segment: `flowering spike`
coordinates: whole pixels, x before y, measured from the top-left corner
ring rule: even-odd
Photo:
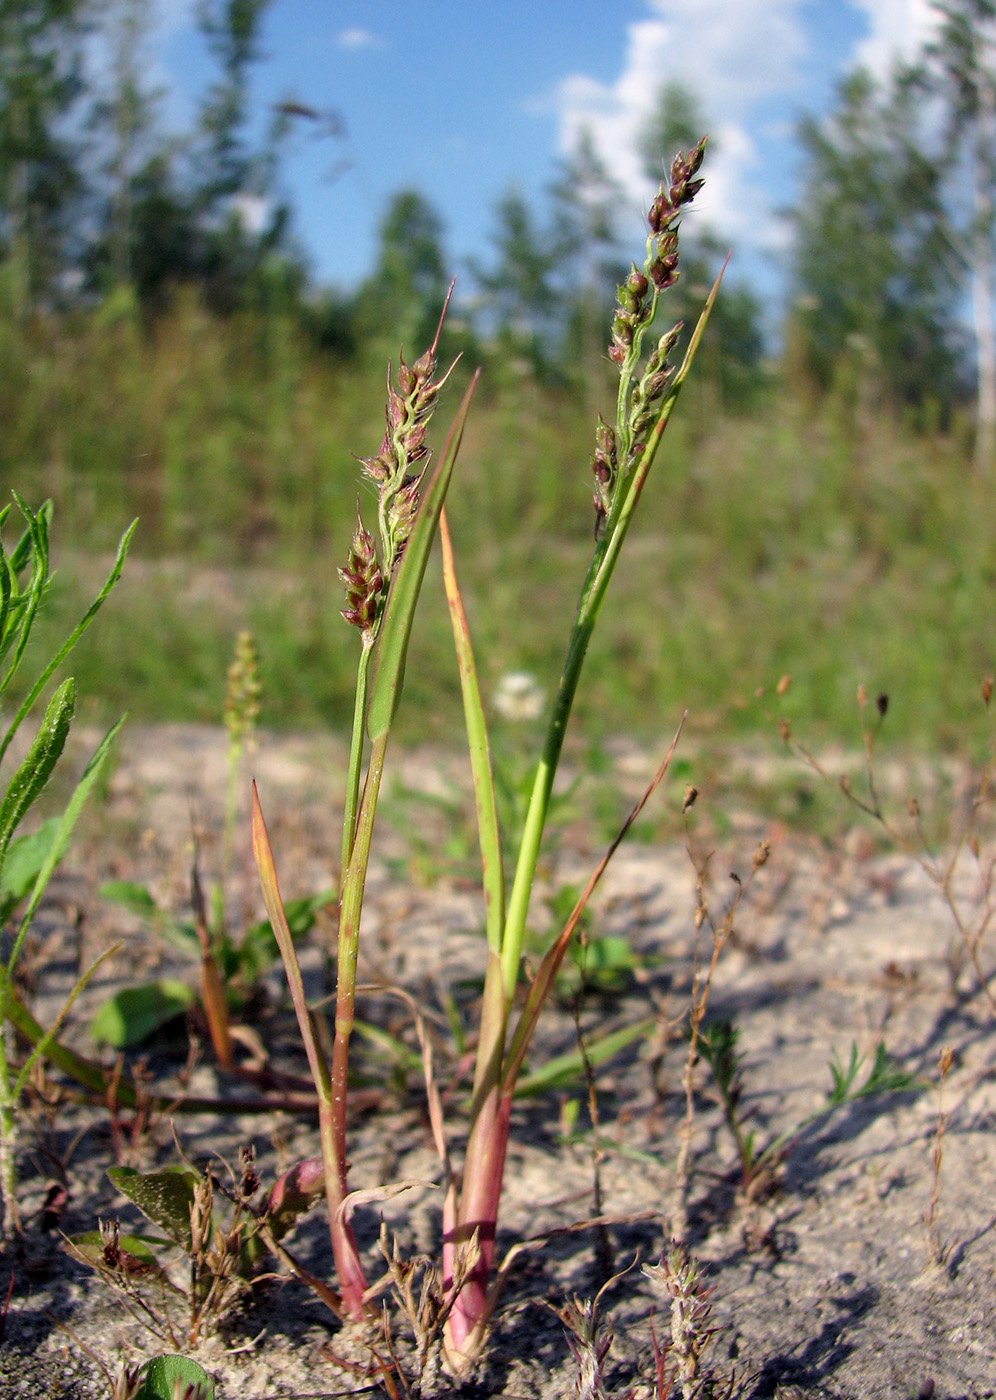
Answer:
[[[370,641],[379,615],[384,589],[384,578],[377,559],[374,539],[364,526],[360,517],[358,500],[357,505],[357,524],[346,566],[338,570],[339,577],[346,586],[346,605],[341,614],[347,622],[360,630],[365,642]]]

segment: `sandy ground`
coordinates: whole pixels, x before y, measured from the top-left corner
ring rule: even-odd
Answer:
[[[772,839],[772,856],[751,884],[716,972],[708,1012],[734,1020],[745,1056],[740,1111],[761,1143],[790,1134],[771,1190],[744,1197],[734,1147],[703,1063],[696,1068],[686,1240],[715,1290],[711,1362],[746,1396],[979,1397],[996,1395],[996,1154],[993,1014],[952,952],[954,928],[935,888],[908,858],[879,850],[859,833],[836,850],[755,822],[739,802],[711,859],[710,902],[718,918],[761,837]],[[592,1218],[597,1165],[612,1272],[658,1259],[674,1227],[686,1046],[677,1028],[691,988],[696,871],[680,840],[627,845],[620,851],[595,900],[591,935],[624,934],[642,966],[614,989],[589,989],[579,1017],[582,1035],[656,1016],[655,1028],[596,1073],[600,1158],[597,1164],[585,1085],[576,1083],[523,1102],[514,1116],[498,1251],[522,1238],[550,1237],[512,1265],[486,1363],[453,1393],[470,1396],[573,1396],[576,1373],[556,1309],[599,1288],[599,1232],[564,1229]],[[105,1175],[115,1159],[149,1167],[176,1159],[173,1130],[191,1161],[236,1160],[240,1146],[253,1142],[263,1176],[318,1149],[312,1116],[269,1112],[217,1117],[176,1113],[135,1134],[128,1114],[112,1130],[106,1108],[41,1101],[62,1083],[53,1075],[27,1114],[21,1159],[25,1243],[3,1262],[13,1281],[0,1364],[0,1396],[79,1400],[108,1393],[102,1371],[165,1349],[94,1276],[59,1250],[59,1234],[94,1229],[99,1219],[139,1220]],[[190,820],[201,830],[204,875],[216,868],[225,769],[224,736],[207,728],[131,729],[101,803],[53,889],[26,962],[32,1004],[51,1017],[75,972],[116,936],[126,944],[74,1007],[70,1039],[86,1054],[88,1016],[113,986],[164,971],[191,975],[150,931],[97,898],[101,880],[140,877],[181,915],[189,903]],[[432,1014],[441,1084],[456,1083],[458,1059],[442,1013],[444,990],[454,989],[471,1034],[482,943],[472,848],[456,839],[445,805],[465,790],[461,764],[435,752],[396,755],[394,769],[407,789],[444,798],[418,819],[408,797],[390,799],[371,872],[360,975],[408,989]],[[300,1282],[277,1282],[197,1351],[224,1399],[386,1393],[371,1363],[385,1341],[346,1335]],[[354,1188],[411,1178],[424,1184],[355,1218],[371,1277],[378,1275],[376,1240],[381,1214],[404,1252],[436,1251],[439,1241],[439,1178],[417,1073],[393,1069],[360,1045],[356,1062],[368,1081],[350,1143]],[[309,739],[264,739],[254,761],[286,896],[333,884],[342,751]],[[636,1266],[604,1292],[601,1311],[614,1330],[606,1389],[651,1395],[651,1317],[664,1335],[668,1302]],[[871,1096],[796,1130],[826,1099],[831,1056],[872,1055],[879,1043],[916,1082],[907,1092]],[[253,1023],[275,1065],[304,1073],[279,975],[268,977]],[[545,891],[582,881],[601,852],[590,823],[575,819],[543,865]],[[653,768],[650,758],[630,750],[614,754],[604,782],[618,790],[620,814]],[[292,1247],[316,1274],[330,1276],[327,1227],[318,1209],[298,1228]],[[142,1052],[157,1085],[176,1084],[190,1047],[184,1031]],[[532,1064],[577,1045],[576,1017],[565,1002],[546,1019]],[[371,993],[359,1011],[415,1044],[402,1002]],[[244,840],[240,839],[228,908],[259,910]],[[310,992],[319,997],[335,930],[327,920],[304,959]],[[215,1072],[203,1044],[187,1092],[227,1096],[245,1092]],[[933,1147],[940,1106],[947,1116],[931,1249],[925,1220],[934,1187]],[[56,1230],[43,1231],[40,1210],[51,1183],[62,1180],[70,1193]],[[461,1142],[460,1090],[448,1094],[454,1147]],[[937,1062],[946,1045],[954,1057],[940,1103]],[[409,1356],[405,1321],[394,1311],[393,1334],[400,1357]],[[421,1393],[448,1393],[448,1383],[427,1373]],[[706,813],[700,825],[700,856],[714,838]]]

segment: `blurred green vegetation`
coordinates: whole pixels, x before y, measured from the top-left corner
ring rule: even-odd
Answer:
[[[338,616],[342,592],[335,570],[346,558],[360,482],[355,455],[376,453],[383,430],[383,364],[338,358],[316,346],[299,321],[269,311],[217,317],[191,293],[149,326],[125,296],[61,319],[0,320],[0,480],[32,503],[55,499],[58,574],[44,626],[59,630],[106,567],[106,555],[133,515],[141,521],[124,579],[76,660],[81,694],[100,697],[101,711],[157,719],[217,719],[234,637],[245,626],[258,637],[264,685],[264,722],[273,726],[347,725],[355,673],[354,636]],[[790,365],[737,414],[725,408],[706,355],[675,414],[592,646],[577,713],[589,734],[660,735],[688,708],[694,729],[737,736],[771,724],[764,714],[779,676],[790,672],[794,681],[780,708],[812,736],[855,736],[854,699],[858,684],[891,695],[887,734],[905,745],[956,746],[979,707],[978,686],[996,658],[996,506],[986,482],[970,470],[969,428],[915,432],[894,415],[855,412],[844,391],[814,395],[794,386]],[[611,406],[611,379],[554,383],[507,364],[489,367],[471,418],[448,508],[484,682],[492,689],[507,671],[528,671],[550,692],[592,540],[590,472],[594,409]],[[427,589],[408,675],[403,731],[407,739],[451,736],[460,722],[459,692],[441,586],[433,577]],[[469,367],[461,363],[446,396],[453,409]],[[438,446],[448,418],[444,402],[433,428]]]

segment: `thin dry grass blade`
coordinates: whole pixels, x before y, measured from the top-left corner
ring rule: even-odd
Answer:
[[[272,851],[255,781],[252,783],[252,844],[254,859],[259,872],[264,902],[283,963],[302,1038],[316,1090],[321,1100],[331,1104],[331,1082],[329,1068],[315,1037],[306,1000],[300,966],[281,898]]]

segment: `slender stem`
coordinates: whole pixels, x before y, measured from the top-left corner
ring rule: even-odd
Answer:
[[[579,606],[532,790],[509,901],[502,943],[502,970],[506,1009],[511,1007],[517,982],[528,909],[555,775],[578,682],[597,613],[587,606],[601,553],[601,548],[593,560]]]
[[[356,829],[349,862],[342,881],[338,943],[337,989],[331,1081],[331,1099],[337,1159],[345,1166],[345,1130],[349,1042],[354,1022],[355,992],[360,920],[375,816],[389,735],[388,729],[373,740],[369,767],[356,822]]]
[[[342,842],[341,871],[340,879],[344,878],[349,865],[355,834],[360,788],[360,780],[369,679],[369,664],[373,646],[374,634],[364,634],[361,654],[359,659],[346,787]]]
[[[625,482],[606,522],[606,532],[596,548],[583,587],[529,805],[505,923],[502,946],[502,963],[506,1004],[509,1008],[514,996],[531,893],[555,775],[580,674],[595,623],[640,496],[682,386],[689,371],[723,276],[720,272],[690,340],[681,367],[661,405],[656,420],[629,480]]]
[[[15,1158],[17,1131],[15,1098],[12,1089],[8,1056],[8,1046],[13,1034],[5,1017],[0,1023],[0,1193],[3,1205],[3,1237],[9,1240],[18,1228]]]

